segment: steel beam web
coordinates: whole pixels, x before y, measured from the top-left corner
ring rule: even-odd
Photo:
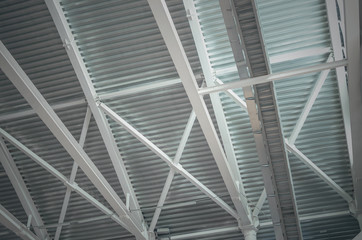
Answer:
[[[360,42],[359,9],[359,0],[346,0],[344,5],[345,13],[345,23],[346,49],[348,61],[347,71],[348,75],[348,87],[350,110],[350,114],[352,138],[352,143],[353,161],[351,166],[354,188],[354,194],[356,211],[359,215],[362,214],[362,149],[361,145],[362,141],[362,97],[360,68],[361,68],[360,62],[361,52]],[[362,218],[359,222],[361,229],[362,227]]]
[[[299,221],[289,163],[285,150],[277,105],[275,97],[273,82],[260,83],[258,82],[252,82],[254,85],[253,89],[249,86],[243,86],[243,91],[254,138],[267,196],[275,233],[277,239],[301,239],[301,229]],[[239,76],[243,75],[244,70],[237,64],[245,59],[248,66],[248,71],[251,77],[265,77],[269,72],[269,65],[267,59],[255,4],[253,0],[243,1],[238,0],[230,1],[223,1],[219,1],[227,31],[238,70]],[[254,57],[259,55],[264,57]]]

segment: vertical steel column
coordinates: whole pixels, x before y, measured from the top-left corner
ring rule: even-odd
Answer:
[[[352,142],[353,160],[351,168],[352,168],[352,174],[354,186],[354,193],[356,213],[357,215],[362,214],[362,149],[361,145],[362,141],[362,103],[360,65],[360,41],[359,10],[359,0],[346,0],[344,5],[345,9],[345,17],[346,45],[348,64],[347,68],[348,78],[348,87],[350,110],[350,114],[352,138]],[[362,222],[359,221],[361,228],[362,230]]]

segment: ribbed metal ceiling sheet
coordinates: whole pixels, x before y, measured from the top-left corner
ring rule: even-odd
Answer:
[[[259,161],[257,154],[249,117],[246,111],[242,109],[228,96],[224,93],[220,93],[220,97],[222,102],[225,115],[239,167],[240,172],[245,188],[245,193],[248,199],[251,209],[254,209],[257,202],[264,187],[263,179],[261,174]],[[240,79],[235,63],[232,50],[229,41],[221,11],[218,1],[195,1],[201,26],[204,36],[210,60],[217,77],[222,81],[226,83]],[[270,219],[269,207],[266,201],[260,214],[260,221],[266,221]],[[242,98],[244,97],[240,88],[234,91]],[[248,74],[245,64],[243,77],[247,78]]]
[[[148,5],[147,1],[125,1],[121,4],[116,1],[109,1],[105,4],[101,4],[97,1],[87,1],[76,3],[69,1],[63,1],[62,3],[77,43],[82,53],[96,91],[100,94],[101,100],[173,159],[188,119],[192,109],[154,19]],[[127,169],[141,208],[133,211],[142,211],[147,222],[150,223],[168,173],[170,168],[158,157],[111,119],[108,120]],[[183,177],[176,175],[165,203],[166,209],[161,212],[158,226],[170,228],[171,232],[191,231],[221,225],[214,219],[219,219],[226,225],[230,224],[237,225],[236,221],[228,214],[209,199]],[[181,159],[182,166],[224,200],[231,204],[230,198],[198,123],[196,122],[193,127],[191,134]],[[198,58],[182,1],[167,1],[170,11],[192,67],[197,75],[200,71]],[[196,200],[195,206],[175,208],[179,204],[188,204]],[[163,87],[152,89],[147,87],[161,83]],[[112,98],[104,97],[113,94]],[[199,78],[199,86],[203,79]]]
[[[352,196],[353,190],[347,147],[335,70],[331,70],[319,94],[295,143],[296,147],[302,152],[339,185]],[[273,1],[257,0],[258,7],[265,44],[269,59],[298,51],[327,48],[331,47],[325,1]],[[348,203],[292,154],[289,154],[298,208],[301,216],[348,210]],[[314,85],[320,73],[316,73],[275,82],[276,93],[285,137],[289,137],[304,107]],[[329,55],[328,51],[327,53],[271,64],[271,72],[276,72],[326,62]],[[340,223],[340,227],[349,226],[352,232],[358,231],[358,224],[354,221],[338,219],[334,223],[330,220],[324,222],[322,232],[333,232],[336,222]],[[311,234],[310,224],[302,224],[305,239],[329,239],[325,236],[337,236],[332,239],[350,239],[341,233],[335,235],[321,234]],[[319,223],[313,222],[314,225]]]
[[[146,0],[128,1],[77,1],[63,0],[61,3],[94,86],[102,101],[173,158],[192,109]],[[84,101],[84,96],[44,1],[16,1],[0,2],[0,38],[39,90],[52,105],[65,102]],[[335,73],[331,71],[295,145],[351,195],[352,185]],[[268,57],[317,47],[328,48],[330,44],[324,1],[277,1],[257,0]],[[11,134],[67,177],[69,177],[73,161],[40,119],[34,114],[18,114],[31,108],[0,70],[0,113],[4,120],[0,121],[0,126]],[[198,190],[179,174],[175,176],[157,227],[169,228],[171,236],[220,227],[237,227],[237,221]],[[142,211],[146,221],[150,223],[169,170],[168,166],[116,123],[108,119],[141,207],[130,211]],[[224,94],[220,94],[249,204],[253,209],[263,189],[263,183],[248,115]],[[18,150],[8,144],[9,149],[24,179],[50,235],[54,236],[66,187],[47,172]],[[61,239],[135,239],[129,233],[78,195],[72,192],[62,232]],[[218,78],[225,83],[239,79],[218,1],[196,0],[196,5],[212,65]],[[293,156],[289,155],[300,214],[306,216],[349,209],[345,201]],[[233,205],[199,125],[196,120],[180,162],[192,174],[231,206]],[[316,80],[317,73],[302,77],[276,82],[276,88],[284,135],[288,137],[308,97],[308,93]],[[351,216],[303,222],[304,239],[347,239],[358,231],[358,224]],[[125,198],[94,119],[92,117],[84,149],[123,200]],[[202,81],[201,69],[183,5],[181,0],[172,0],[167,2],[189,60],[200,85]],[[0,166],[0,203],[25,224],[27,217],[9,181]],[[86,110],[86,103],[82,102],[56,111],[75,138],[79,139]],[[325,62],[329,54],[317,56],[272,65],[272,71],[276,72],[304,65]],[[265,203],[260,214],[260,220],[264,224],[258,233],[258,239],[274,239],[274,232],[270,225],[269,205]],[[108,204],[80,169],[75,180],[81,187],[110,209]],[[196,239],[239,239],[243,236],[238,230],[231,233]],[[14,234],[0,226],[0,239],[17,239]],[[206,98],[209,110],[213,116],[210,100]],[[241,98],[241,91],[235,90]]]

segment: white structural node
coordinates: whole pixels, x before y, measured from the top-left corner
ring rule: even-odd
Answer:
[[[94,206],[106,215],[106,217],[110,218],[118,224],[126,229],[130,231],[127,224],[122,221],[117,215],[117,214],[113,212],[102,204],[102,203],[97,200],[84,190],[78,186],[76,182],[71,183],[66,177],[53,167],[44,160],[37,155],[4,130],[0,128],[0,135],[31,159],[38,164],[56,178],[60,181],[66,186],[70,188],[77,193]]]
[[[68,206],[70,198],[71,192],[71,188],[68,187],[65,194],[61,211],[58,222],[59,226],[57,227],[55,235],[54,240],[58,240],[60,236],[62,228],[62,227]],[[89,125],[91,117],[91,112],[89,107],[87,107],[86,115],[84,121],[80,137],[79,143],[81,147],[84,147],[84,145]],[[78,164],[74,161],[69,181],[70,183],[74,183],[76,176],[78,168]]]
[[[90,180],[104,197],[112,207],[128,226],[131,232],[140,239],[147,239],[147,232],[142,229],[142,225],[131,215],[129,213],[124,203],[91,160],[60,119],[41,94],[4,45],[0,41],[0,67],[14,85],[36,112],[45,124],[62,145],[69,154],[77,163]]]
[[[74,37],[65,18],[63,11],[61,8],[59,1],[49,0],[45,0],[47,6],[52,17],[56,27],[63,42],[69,58],[80,84],[101,134],[101,136],[106,147],[116,173],[119,182],[125,195],[130,195],[130,208],[135,209],[141,209],[135,194],[122,158],[108,123],[105,117],[96,105],[96,99],[99,98],[95,90],[84,62],[77,46],[75,42]],[[131,216],[136,224],[143,232],[147,232],[147,227],[141,211],[134,211],[134,212],[126,214]]]
[[[132,126],[126,121],[122,118],[116,113],[103,103],[98,103],[100,108],[109,116],[115,121],[121,125],[127,131],[136,138],[148,148],[158,156],[174,171],[182,175],[196,187],[226,211],[232,216],[238,220],[238,214],[225,202],[214,193],[208,188],[193,176],[186,170],[184,169],[180,163],[176,163],[164,152]]]
[[[213,123],[202,96],[199,95],[196,80],[173,22],[166,4],[164,0],[150,0],[148,1],[158,26],[162,35],[171,57],[185,89],[188,97],[194,110],[211,151],[219,169],[232,200],[237,212],[237,218],[241,221],[250,221],[250,215],[246,219],[245,208],[243,204],[243,200],[240,196],[239,186],[235,181],[230,165],[225,154]],[[239,218],[243,215],[243,219]]]

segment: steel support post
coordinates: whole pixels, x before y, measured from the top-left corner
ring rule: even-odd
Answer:
[[[75,139],[42,95],[3,44],[0,41],[0,67],[14,85],[36,112],[40,118],[54,135],[73,159],[75,160],[82,170],[121,218],[125,218],[125,222],[127,223],[133,234],[141,239],[147,239],[144,234],[148,233],[142,230],[134,217],[130,215],[125,205],[117,194],[98,169]]]
[[[346,0],[344,3],[345,15],[345,22],[346,46],[348,62],[347,70],[348,76],[348,91],[349,95],[350,117],[351,122],[352,144],[353,161],[351,166],[354,188],[354,195],[356,211],[356,214],[362,214],[362,149],[361,145],[362,141],[362,103],[360,65],[360,41],[359,10],[359,0]],[[361,221],[359,225],[362,225]]]
[[[196,80],[177,32],[171,16],[164,0],[147,0],[150,6],[157,24],[159,28],[174,64],[196,115],[209,146],[230,195],[238,213],[237,218],[244,215],[240,214],[245,211],[242,204],[243,200],[240,198],[239,185],[235,182],[231,173],[232,171],[219,139],[206,105],[201,95],[199,95]]]
[[[24,181],[5,143],[2,137],[0,137],[0,161],[10,181],[13,186],[18,197],[26,213],[30,218],[30,222],[33,227],[36,234],[39,238],[44,239],[48,239],[47,229],[41,229],[36,226],[43,226],[44,224],[40,215],[35,205]]]
[[[41,238],[39,238],[33,233],[23,224],[0,204],[0,223],[15,233],[16,235],[25,240],[41,240]]]
[[[96,105],[96,99],[99,98],[95,90],[84,62],[82,58],[66,19],[59,3],[57,0],[45,0],[47,6],[66,49],[67,53],[88,103],[98,127],[107,150],[118,178],[120,184],[125,195],[130,194],[130,207],[133,209],[140,209],[139,203],[135,194],[126,169],[122,158],[115,140],[108,123],[105,117]],[[128,214],[134,219],[136,224],[146,232],[147,230],[147,223],[145,222],[141,211],[137,211]]]

